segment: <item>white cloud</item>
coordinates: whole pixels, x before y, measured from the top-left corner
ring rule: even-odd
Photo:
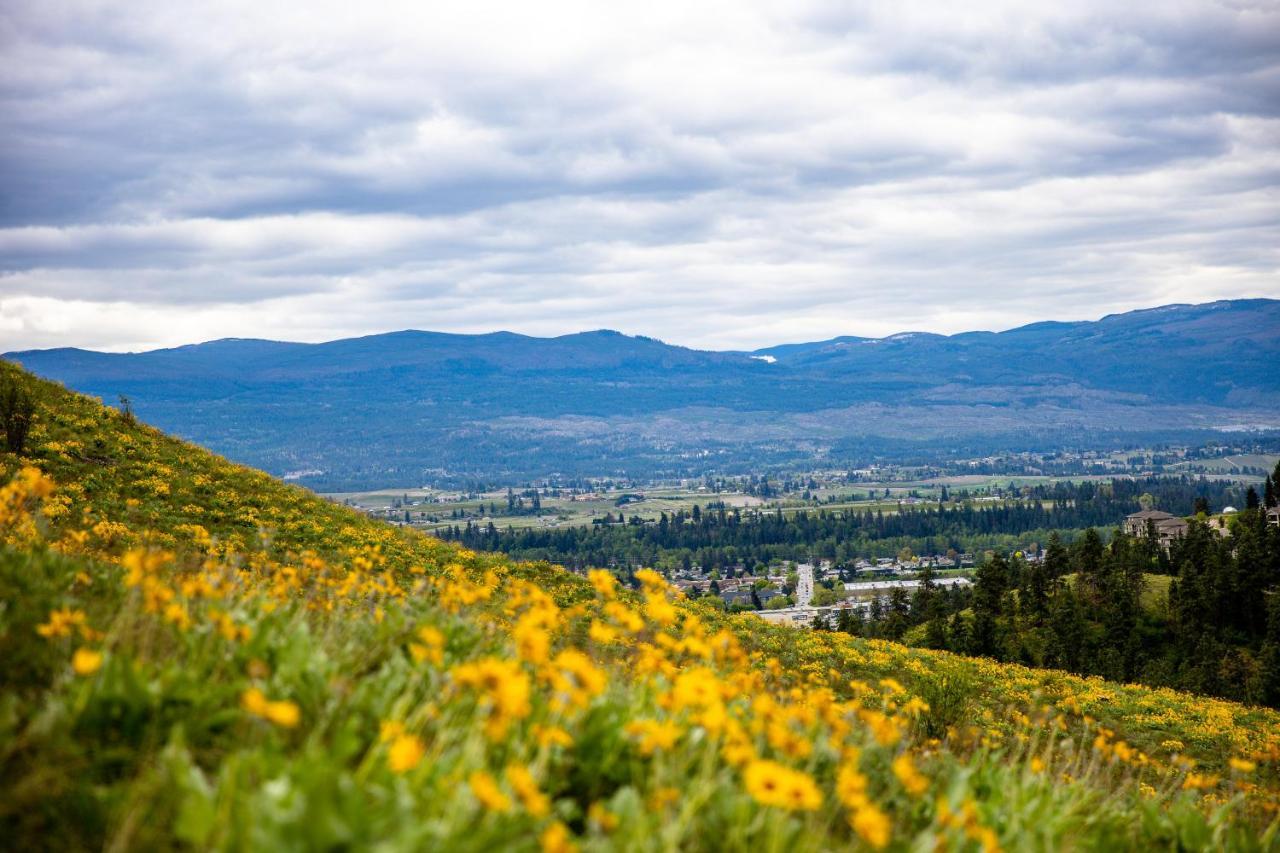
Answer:
[[[1102,0],[1031,9],[1022,4],[569,3],[370,4],[257,2],[178,5],[140,0],[126,16],[92,2],[12,2],[0,15],[7,74],[0,105],[11,121],[0,142],[0,350],[66,344],[121,349],[248,335],[313,340],[413,326],[462,332],[506,328],[544,335],[607,326],[700,346],[743,347],[834,335],[1003,327],[1046,318],[1076,319],[1163,302],[1280,294],[1280,154],[1280,11],[1274,4],[1177,2],[1124,10]]]

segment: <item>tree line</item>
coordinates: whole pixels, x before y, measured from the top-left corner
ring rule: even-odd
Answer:
[[[1088,527],[1109,528],[1147,503],[1179,515],[1192,513],[1197,501],[1218,507],[1244,499],[1240,485],[1198,478],[1168,476],[1078,483],[1061,482],[1013,490],[1009,499],[999,503],[957,502],[902,506],[898,511],[816,508],[793,511],[732,508],[719,502],[707,508],[696,506],[648,521],[618,514],[591,526],[516,529],[473,523],[444,527],[436,534],[474,549],[506,552],[517,559],[546,560],[573,568],[608,567],[624,570],[647,566],[670,570],[695,566],[729,576],[740,566],[748,571],[781,560],[828,559],[842,566],[861,558],[890,557],[906,548],[917,554],[976,553],[988,550],[1012,550],[1032,542],[1043,543],[1054,529],[1069,539]]]

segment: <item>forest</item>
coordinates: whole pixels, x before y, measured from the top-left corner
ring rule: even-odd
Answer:
[[[609,567],[626,571],[646,566],[665,569],[696,566],[725,575],[782,560],[826,559],[843,566],[857,559],[893,556],[906,547],[916,554],[976,553],[988,550],[1012,550],[1045,543],[1053,530],[1068,542],[1087,528],[1111,528],[1145,505],[1188,516],[1200,505],[1219,509],[1231,504],[1244,505],[1246,496],[1240,484],[1200,478],[1167,476],[1056,483],[1021,488],[1016,499],[990,504],[961,500],[929,505],[902,506],[898,511],[817,508],[792,512],[732,509],[719,503],[662,516],[650,524],[620,512],[588,527],[504,529],[492,524],[451,525],[436,534],[474,549],[503,552],[522,560],[545,560],[574,568]],[[1170,573],[1170,567],[1162,562],[1160,571]]]
[[[898,589],[885,605],[876,604],[868,621],[843,612],[833,625],[815,625],[857,635],[902,641],[929,647],[1123,681],[1136,681],[1280,708],[1280,525],[1268,524],[1264,508],[1256,505],[1233,516],[1227,536],[1200,518],[1192,520],[1188,533],[1165,552],[1153,537],[1132,537],[1118,531],[1108,544],[1091,528],[1069,546],[1051,534],[1043,561],[1030,562],[996,553],[978,567],[972,589],[938,589],[928,579],[912,596]],[[1172,577],[1161,574],[1172,566]]]

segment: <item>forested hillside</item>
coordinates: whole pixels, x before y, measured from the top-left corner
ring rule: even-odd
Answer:
[[[823,632],[775,628],[680,599],[655,572],[637,573],[634,591],[600,571],[583,578],[545,564],[514,563],[370,520],[164,435],[116,411],[0,364],[6,450],[0,456],[0,785],[0,836],[17,849],[301,848],[466,849],[921,849],[1267,849],[1275,846],[1280,804],[1280,716],[1269,710]]]
[[[911,597],[897,596],[867,624],[844,622],[837,626],[854,634],[911,640],[926,646],[1127,681],[1137,681],[1280,707],[1280,527],[1267,525],[1259,507],[1233,517],[1228,537],[1201,521],[1192,520],[1188,535],[1166,551],[1153,540],[1116,533],[1108,544],[1091,528],[1068,548],[1052,533],[1043,561],[1029,562],[995,552],[978,569],[972,590],[941,590],[926,584]]]
[[[8,353],[31,370],[114,404],[123,394],[146,420],[244,462],[327,492],[433,483],[518,482],[548,476],[698,477],[709,471],[745,473],[800,464],[845,465],[879,457],[980,456],[1003,449],[1094,448],[1134,442],[1205,440],[1224,427],[1280,424],[1280,300],[1238,300],[1137,311],[1082,323],[1042,323],[998,333],[974,332],[950,336],[907,334],[878,339],[847,339],[746,353],[699,351],[604,330],[543,339],[507,333],[464,335],[409,331],[315,344],[230,340],[142,353],[100,353],[69,349]]]

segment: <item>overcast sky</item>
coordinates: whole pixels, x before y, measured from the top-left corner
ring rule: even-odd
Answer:
[[[508,3],[354,2],[86,3],[10,0],[0,7],[0,170],[0,350],[71,345],[124,351],[234,336],[314,341],[405,328],[555,334],[606,327],[704,348],[746,348],[846,334],[999,329],[1043,319],[1088,319],[1134,307],[1280,294],[1280,2],[1064,2],[970,2],[873,4],[778,2]]]

